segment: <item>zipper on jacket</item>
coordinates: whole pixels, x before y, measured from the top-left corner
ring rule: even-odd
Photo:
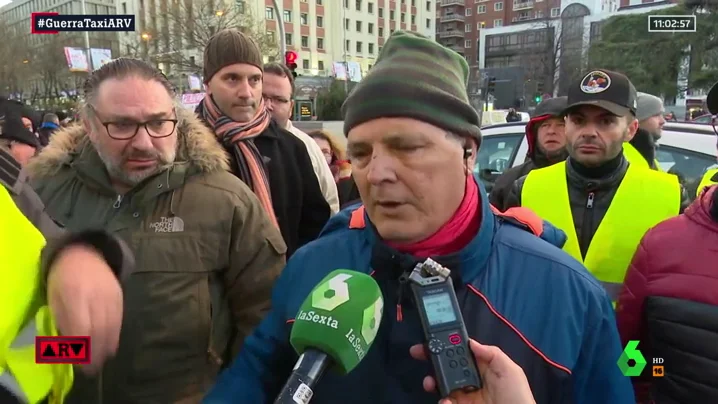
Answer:
[[[397,297],[398,295],[396,310],[396,318],[397,322],[403,322],[403,311],[402,307],[403,295],[404,290],[408,282],[408,275],[404,272],[399,278],[399,283]]]
[[[595,196],[594,192],[589,192],[587,198],[586,208],[588,209],[592,209],[594,205],[594,202]]]
[[[123,199],[123,195],[117,195],[117,197],[113,205],[113,208],[116,209],[120,208]]]

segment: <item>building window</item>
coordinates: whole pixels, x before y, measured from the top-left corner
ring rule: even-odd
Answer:
[[[477,6],[477,14],[481,14],[486,13],[486,5],[481,5]]]
[[[356,21],[356,31],[358,32],[362,32],[362,22],[360,21]]]
[[[477,23],[477,30],[479,30],[485,28],[485,22],[482,21]]]
[[[368,13],[373,14],[374,12],[374,3],[367,3],[367,11]]]
[[[554,18],[558,17],[560,14],[560,8],[552,8],[551,11],[551,17]]]
[[[378,48],[378,53],[381,54],[383,48],[384,47],[380,46]]]
[[[465,40],[465,42],[464,47],[467,48],[471,48],[471,40]]]
[[[323,5],[323,1],[322,3],[323,0],[316,0],[316,4],[319,5]]]
[[[402,12],[400,15],[400,21],[401,23],[405,23],[405,15],[406,17],[405,13]]]
[[[369,43],[368,46],[368,53],[370,54],[374,54],[374,45],[373,43]]]
[[[308,69],[310,68],[309,61],[305,59],[302,64],[303,64],[303,69]]]
[[[300,16],[300,24],[303,25],[308,25],[308,14],[306,13],[301,13]]]
[[[349,9],[349,0],[344,0],[344,8]]]
[[[346,40],[345,43],[345,51],[347,51],[347,53],[350,49],[350,40]]]
[[[384,35],[384,29],[383,27],[379,27],[378,30],[378,37],[382,37],[383,39]]]
[[[286,33],[285,36],[285,41],[287,46],[292,46],[293,44],[293,35],[290,33]]]
[[[503,2],[498,2],[494,4],[494,10],[497,11],[502,11],[503,9]]]
[[[431,27],[431,19],[426,19],[426,27],[427,29]]]
[[[323,27],[323,16],[317,16],[317,27]]]
[[[378,18],[383,18],[384,16],[384,9],[380,7],[379,9],[378,7]]]
[[[273,7],[266,7],[265,10],[265,19],[269,20],[273,20],[274,18],[274,11]]]
[[[472,14],[472,9],[470,8],[466,8],[465,11],[465,16],[471,16]]]
[[[374,30],[374,24],[372,23],[368,23],[368,27],[367,31],[369,34],[373,34]]]
[[[236,3],[238,13],[243,14],[246,12],[246,5],[245,1],[241,0],[238,0]]]
[[[350,21],[349,19],[345,19],[345,30],[349,30],[350,26]]]
[[[503,20],[501,19],[495,19],[493,23],[494,23],[494,27],[502,27],[503,25]]]
[[[317,49],[323,50],[324,48],[324,39],[322,38],[317,38]]]
[[[469,24],[465,24],[465,32],[471,32],[471,25]]]
[[[416,25],[416,17],[415,15],[411,15],[411,25]]]
[[[318,60],[318,70],[323,71],[324,69],[324,62],[320,60],[319,62]]]
[[[426,1],[426,11],[431,11],[431,1]]]
[[[289,23],[293,22],[292,21],[292,11],[290,10],[284,10],[283,13],[283,18],[284,22]]]
[[[391,20],[395,20],[395,10],[390,10],[390,14],[389,19]]]
[[[301,46],[304,48],[308,48],[309,46],[309,40],[308,36],[302,36],[301,39]]]
[[[357,11],[361,11],[362,1],[360,0],[356,0],[355,5],[355,7]]]
[[[361,41],[357,41],[356,46],[356,52],[358,53],[362,53],[363,51],[363,43]]]

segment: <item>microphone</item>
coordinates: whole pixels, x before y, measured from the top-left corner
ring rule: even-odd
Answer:
[[[325,277],[303,302],[295,319],[289,342],[300,356],[293,369],[292,373],[274,403],[279,404],[308,404],[314,394],[313,389],[328,368],[341,375],[351,372],[367,354],[377,334],[382,318],[384,302],[381,291],[375,280],[369,275],[346,269],[337,269]]]

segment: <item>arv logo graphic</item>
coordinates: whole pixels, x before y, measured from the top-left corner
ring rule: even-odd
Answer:
[[[647,363],[642,353],[637,348],[639,341],[635,340],[630,340],[626,346],[622,354],[618,360],[617,364],[624,376],[631,377],[635,377],[640,376]],[[629,363],[633,360],[633,364]]]

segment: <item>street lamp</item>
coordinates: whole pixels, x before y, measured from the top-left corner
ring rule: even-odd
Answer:
[[[224,11],[223,10],[219,10],[215,12],[216,16],[221,17],[224,15]]]
[[[149,41],[151,39],[151,35],[148,33],[142,33],[141,36],[142,40],[147,41]]]
[[[28,64],[29,62],[29,60],[27,59],[25,59],[21,62],[24,64]]]

